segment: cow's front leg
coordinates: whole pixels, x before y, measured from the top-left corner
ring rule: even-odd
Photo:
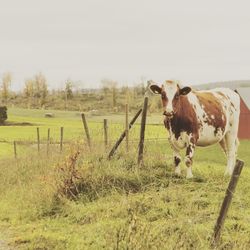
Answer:
[[[190,143],[187,147],[186,151],[185,162],[185,163],[187,167],[187,173],[186,178],[191,178],[193,177],[192,170],[193,157],[195,149],[195,145],[192,143]]]
[[[181,175],[181,170],[180,166],[181,160],[180,149],[174,145],[174,142],[173,144],[170,138],[168,138],[170,145],[173,151],[173,162],[175,170],[174,169],[175,173],[175,174],[180,175]]]
[[[174,159],[175,172],[176,173],[174,174],[181,175],[181,167],[180,169],[181,157],[179,151],[174,151],[174,155],[173,153]]]

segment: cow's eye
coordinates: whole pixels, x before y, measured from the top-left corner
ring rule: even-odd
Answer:
[[[179,97],[179,95],[177,93],[175,96],[175,99],[178,99]]]

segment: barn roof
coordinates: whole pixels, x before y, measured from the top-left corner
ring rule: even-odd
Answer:
[[[237,88],[236,90],[241,97],[248,108],[250,111],[250,87],[243,87],[241,88]]]

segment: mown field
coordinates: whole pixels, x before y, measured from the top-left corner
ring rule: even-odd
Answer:
[[[194,162],[193,173],[195,177],[191,180],[185,179],[185,165],[182,165],[183,173],[181,177],[176,177],[173,173],[171,151],[166,140],[161,139],[167,136],[164,128],[161,124],[162,115],[149,115],[146,130],[146,139],[144,166],[137,167],[137,155],[139,128],[138,124],[131,130],[129,153],[123,144],[112,160],[107,161],[107,152],[124,127],[124,115],[111,115],[93,116],[87,115],[92,139],[92,149],[87,148],[79,112],[71,112],[16,109],[9,109],[9,126],[0,127],[0,237],[11,247],[19,249],[210,249],[211,235],[229,179],[223,176],[225,165],[225,158],[218,145],[197,149]],[[250,199],[248,193],[250,187],[249,154],[250,141],[240,141],[239,158],[246,161],[222,235],[219,249],[250,249]],[[46,142],[47,128],[51,129],[52,142],[58,142],[60,127],[64,126],[64,151],[60,154],[58,145],[51,145],[49,155],[46,154],[46,144],[42,145],[39,155],[36,145],[25,145],[23,141],[36,141],[36,129],[39,125],[42,140]],[[103,122],[104,117],[109,119],[109,147],[105,148],[103,142]],[[18,159],[13,159],[13,140],[20,142],[17,147]],[[55,118],[44,118],[44,112],[55,112]]]

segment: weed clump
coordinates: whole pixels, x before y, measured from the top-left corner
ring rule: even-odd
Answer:
[[[57,176],[56,180],[58,188],[58,194],[61,196],[67,196],[65,197],[76,199],[76,197],[79,193],[78,186],[78,182],[81,178],[81,176],[76,166],[77,162],[80,152],[79,150],[74,151],[76,152],[71,152],[62,163],[58,163],[56,168],[56,176]]]

